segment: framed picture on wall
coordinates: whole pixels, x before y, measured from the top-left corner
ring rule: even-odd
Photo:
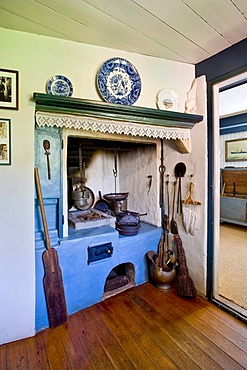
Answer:
[[[18,110],[19,96],[19,72],[17,71],[5,69],[0,69],[0,108],[3,109],[9,109]]]
[[[9,119],[4,118],[0,118],[0,165],[10,165],[11,163],[11,120]]]
[[[247,138],[240,138],[242,139],[237,139],[229,140],[225,141],[225,161],[228,162],[247,161]]]

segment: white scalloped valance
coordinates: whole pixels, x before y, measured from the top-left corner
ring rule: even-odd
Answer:
[[[76,115],[53,113],[37,111],[36,114],[36,122],[37,126],[42,127],[46,126],[49,127],[55,127],[71,129],[79,129],[87,131],[106,133],[123,135],[127,135],[144,137],[153,138],[189,140],[190,138],[190,129],[168,127],[136,123],[94,118]]]

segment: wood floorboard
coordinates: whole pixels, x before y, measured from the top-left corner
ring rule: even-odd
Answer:
[[[232,353],[233,357],[238,356],[241,358],[242,353],[241,350],[245,352],[247,347],[247,343],[246,338],[239,334],[233,329],[221,321],[217,320],[213,316],[209,314],[205,314],[205,310],[197,309],[195,312],[195,324],[197,325],[204,324],[204,328],[208,335],[210,340],[216,341],[220,347],[225,349],[229,354]],[[193,302],[190,300],[183,300],[179,297],[177,303],[182,306],[189,312],[197,306],[197,302]],[[239,321],[237,327],[239,327],[241,323]],[[246,328],[245,324],[242,326]],[[246,366],[247,364],[243,364]]]
[[[92,370],[93,368],[90,362],[86,352],[80,340],[79,333],[75,329],[70,319],[70,321],[64,325],[59,326],[57,329],[60,337],[62,341],[63,346],[71,365],[72,369],[79,369],[79,368],[87,370]]]
[[[140,297],[133,297],[133,300],[127,300],[129,298],[126,298],[126,304],[130,307],[132,314],[140,317],[140,313],[142,312],[141,320],[143,318],[143,314],[147,320],[146,325],[155,335],[159,335],[160,340],[164,338],[169,338],[170,344],[175,349],[172,349],[186,354],[187,358],[186,362],[190,364],[189,368],[193,369],[200,368],[201,365],[204,368],[217,369],[221,369],[210,357],[206,356],[204,352],[196,345],[191,346],[191,340],[180,330],[176,328],[176,326],[161,313],[159,312]],[[151,332],[149,333],[151,336]]]
[[[202,299],[201,297],[191,300],[185,300],[181,298],[176,296],[175,299],[175,307],[178,307],[177,311],[180,313],[181,308],[184,309],[185,315],[187,311],[194,314],[204,322],[211,326],[220,333],[224,330],[224,336],[229,337],[229,340],[234,341],[235,345],[239,340],[239,346],[244,348],[245,350],[247,345],[246,338],[246,324],[241,325],[241,324],[237,319],[214,306],[213,304],[209,306],[207,301],[207,306],[201,305]],[[165,298],[165,304],[169,306],[172,311],[174,306],[174,301],[171,294]],[[156,304],[159,304],[161,302],[157,299],[161,292],[155,292],[154,301],[156,298]],[[139,294],[143,296],[143,292],[145,295],[145,286],[140,287]],[[213,314],[219,310],[218,316]]]
[[[222,368],[216,364],[220,361],[219,357],[214,358],[208,354],[208,348],[212,349],[212,343],[209,341],[201,334],[178,315],[172,312],[172,309],[168,306],[163,306],[160,302],[161,310],[159,306],[156,314],[157,315],[165,317],[168,322],[167,326],[170,332],[170,334],[177,338],[178,346],[185,348],[187,347],[188,355],[196,359],[196,365],[211,368]],[[150,295],[147,300],[145,296],[145,300],[149,301],[151,305],[155,305],[155,297],[150,299]],[[190,351],[192,347],[194,351]],[[141,300],[138,297],[137,300]],[[193,342],[193,347],[191,345]]]
[[[29,338],[25,340],[25,343],[27,358],[28,369],[36,369],[45,370],[50,369],[50,368],[46,354],[46,349],[43,342],[42,336],[43,335],[39,333],[33,338]]]
[[[112,332],[108,327],[100,315],[98,315],[95,311],[90,309],[86,309],[82,314],[86,316],[84,317],[89,321],[91,329],[97,336],[100,342],[102,347],[107,355],[110,359],[114,367],[125,370],[130,369],[136,369],[129,357],[127,353],[123,351],[123,349]]]
[[[189,323],[197,329],[204,335],[213,343],[214,343],[232,358],[236,359],[239,364],[245,368],[247,368],[247,364],[246,351],[247,345],[243,350],[238,347],[237,343],[233,342],[231,338],[227,338],[229,326],[223,325],[221,333],[214,329],[217,323],[215,320],[214,324],[209,325],[209,323],[206,316],[201,317],[201,311],[198,307],[197,303],[197,299],[193,301],[184,299],[176,296],[174,291],[171,291],[169,297],[167,294],[166,300],[169,301],[175,312],[177,312],[185,318],[188,323]],[[238,321],[238,326],[246,325]],[[242,337],[243,342],[245,338]]]
[[[124,298],[122,296],[119,302],[121,309],[124,309],[125,312],[128,312],[132,319],[136,321],[140,326],[146,335],[152,338],[161,348],[166,354],[170,360],[172,360],[178,367],[182,366],[187,369],[196,369],[198,368],[191,357],[186,352],[186,348],[179,348],[178,343],[176,336],[170,334],[167,328],[168,322],[164,320],[162,323],[163,327],[162,327],[159,319],[157,318],[156,313],[150,310],[146,313],[144,307],[140,307],[136,304],[128,297]],[[176,351],[176,357],[173,356]]]
[[[210,313],[212,316],[216,318],[225,325],[226,325],[234,330],[239,334],[245,338],[247,339],[246,323],[241,326],[237,325],[236,327],[236,322],[239,323],[238,319],[232,315],[230,315],[215,305],[208,305],[204,298],[199,296],[197,299],[197,303],[200,307],[206,311],[206,314]]]
[[[28,369],[27,357],[26,355],[25,342],[21,341],[16,342],[12,343],[7,347],[6,361],[7,363],[7,369],[19,369],[23,370]]]
[[[208,370],[220,369],[229,370],[247,369],[247,325],[202,298],[186,299],[178,296],[174,288],[166,291],[160,291],[149,283],[145,283],[107,299],[70,316],[68,322],[56,328],[43,330],[34,337],[14,342],[0,346],[0,370],[13,370],[17,369],[30,370],[91,370],[98,369],[109,370],[113,369],[126,370],[178,369],[189,370],[199,369]]]
[[[0,345],[0,369],[7,370],[6,365],[7,367],[7,361],[6,356],[7,348],[6,346],[2,346],[2,348]]]
[[[129,325],[127,327],[120,322],[118,318],[116,320],[116,314],[100,304],[95,306],[95,313],[100,319],[104,321],[121,346],[122,348],[122,353],[126,353],[131,359],[135,368],[140,369],[157,369],[157,368],[150,358],[149,358],[144,349],[130,334]]]
[[[223,330],[224,332],[224,337],[239,347],[240,349],[245,350],[247,347],[247,338],[243,337],[243,335],[238,333],[224,322],[220,320],[219,320],[205,310],[201,310],[196,313],[196,316],[206,323],[216,331],[221,334]],[[187,302],[187,306],[191,307],[192,302]]]
[[[65,370],[69,370],[73,368],[70,366],[70,362],[65,351],[60,338],[58,328],[55,330],[46,330],[42,332],[42,337],[46,351],[50,369],[55,370],[63,369]]]
[[[140,296],[151,304],[156,308],[158,312],[165,316],[170,322],[172,326],[173,325],[180,331],[186,335],[193,344],[201,348],[207,355],[213,359],[213,361],[223,368],[231,370],[232,369],[242,368],[229,356],[220,349],[216,344],[211,341],[202,333],[192,325],[186,320],[187,315],[191,315],[191,312],[186,312],[186,316],[182,317],[176,311],[176,307],[174,310],[174,301],[170,302],[165,292],[160,292],[147,290],[145,285],[143,285],[138,292]],[[194,302],[197,300],[193,300]]]
[[[101,345],[98,339],[96,334],[92,331],[90,327],[89,322],[83,315],[82,311],[81,311],[71,316],[71,319],[75,330],[87,355],[91,365],[93,369],[110,369],[108,370],[115,369],[111,362]]]
[[[112,320],[116,320],[121,328],[122,327],[127,328],[129,336],[135,340],[135,341],[145,353],[158,369],[162,369],[162,366],[168,369],[174,369],[178,368],[173,361],[162,348],[162,346],[157,342],[157,338],[153,339],[153,337],[146,334],[147,333],[143,330],[143,326],[138,323],[136,319],[131,316],[124,308],[122,302],[119,302],[116,298],[115,300],[109,299],[110,300],[104,301],[105,311],[111,315]]]

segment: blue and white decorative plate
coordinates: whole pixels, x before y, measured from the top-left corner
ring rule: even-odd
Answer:
[[[104,100],[111,103],[121,104],[126,105],[130,105],[134,104],[139,97],[141,90],[141,80],[138,72],[134,66],[129,62],[122,58],[111,58],[105,62],[101,67],[97,75],[97,85],[100,93]]]
[[[55,75],[49,79],[46,86],[47,92],[48,94],[55,95],[63,96],[67,97],[72,96],[73,92],[73,87],[71,82],[67,77],[60,75]]]

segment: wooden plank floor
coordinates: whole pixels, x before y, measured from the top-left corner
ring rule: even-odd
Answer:
[[[54,329],[47,329],[39,333],[34,337],[0,346],[0,370],[28,369],[32,370],[41,369],[71,370],[82,369],[142,369],[205,369],[209,370],[218,369],[247,369],[247,326],[209,302],[200,297],[192,300],[183,299],[177,295],[174,289],[166,291],[160,291],[150,284],[146,283],[141,286],[135,287],[70,316],[68,323]]]

